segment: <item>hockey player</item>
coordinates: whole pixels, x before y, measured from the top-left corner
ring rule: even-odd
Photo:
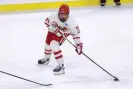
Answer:
[[[116,6],[120,6],[121,5],[120,0],[114,0],[114,1],[116,5]],[[100,0],[101,5],[102,7],[105,6],[106,0]]]
[[[70,13],[69,6],[65,4],[62,4],[59,9],[58,13],[56,14],[54,14],[46,18],[45,22],[45,26],[46,25],[48,29],[48,33],[47,34],[45,47],[44,58],[43,58],[39,60],[38,59],[38,64],[45,64],[45,65],[49,64],[51,55],[53,53],[56,60],[58,64],[58,65],[53,71],[55,75],[62,74],[66,73],[65,72],[64,60],[62,52],[59,46],[60,46],[64,43],[65,39],[62,35],[66,36],[64,37],[69,37],[67,36],[72,35],[74,42],[76,46],[76,47],[75,51],[80,55],[82,53],[82,49],[83,45],[81,41],[80,40],[80,31],[78,26],[73,18],[69,13]]]

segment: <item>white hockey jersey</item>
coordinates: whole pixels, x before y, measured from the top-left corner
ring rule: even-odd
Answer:
[[[46,18],[45,23],[45,24],[48,28],[50,32],[54,31],[55,29],[56,28],[52,25],[55,21],[58,25],[59,26],[63,28],[65,27],[67,30],[63,30],[64,34],[65,33],[71,34],[76,45],[80,43],[81,43],[80,38],[80,31],[78,25],[77,25],[75,20],[70,14],[69,16],[67,20],[67,21],[64,22],[64,23],[59,20],[58,15],[59,14],[54,14]]]

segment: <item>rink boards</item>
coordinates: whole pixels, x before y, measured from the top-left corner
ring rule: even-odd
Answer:
[[[50,9],[55,9],[59,7],[60,5],[64,3],[67,4],[72,7],[78,7],[93,6],[98,6],[100,2],[100,0],[73,0],[63,1],[63,0],[58,2],[52,1],[54,2],[43,2],[37,3],[39,2],[35,3],[36,2],[32,3],[26,3],[22,4],[24,3],[16,4],[0,4],[0,13],[10,12],[14,12],[27,11],[43,10]],[[122,5],[123,4],[126,4],[133,3],[133,0],[121,0]],[[113,0],[107,0],[107,5],[109,5],[113,4]]]

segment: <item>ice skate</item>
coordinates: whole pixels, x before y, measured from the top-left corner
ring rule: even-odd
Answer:
[[[62,66],[58,65],[53,71],[55,76],[56,75],[60,75],[65,73],[64,69],[65,71],[64,63]]]
[[[50,61],[50,59],[46,59],[42,58],[43,59],[38,60],[38,64],[40,65],[44,64],[42,65],[48,65]]]

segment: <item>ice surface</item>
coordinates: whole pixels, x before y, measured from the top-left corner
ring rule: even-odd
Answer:
[[[44,25],[44,20],[51,12],[31,13],[0,15],[0,71],[5,71],[37,82],[44,83],[51,83],[54,85],[50,87],[44,87],[22,80],[0,73],[0,89],[133,89],[133,13],[132,9],[128,8],[124,9],[125,8],[104,8],[106,9],[100,8],[96,8],[94,9],[76,10],[71,13],[76,19],[81,31],[81,38],[84,45],[83,49],[86,54],[99,64],[106,69],[111,73],[119,78],[121,82],[114,82],[112,78],[95,65],[82,55],[78,56],[75,52],[73,46],[67,42],[61,47],[64,55],[66,70],[66,74],[58,76],[53,75],[52,71],[57,65],[54,57],[52,57],[50,65],[46,66],[37,66],[37,60],[43,57],[43,54],[45,39],[47,33],[47,29]],[[71,37],[69,37],[69,40],[73,41]]]

